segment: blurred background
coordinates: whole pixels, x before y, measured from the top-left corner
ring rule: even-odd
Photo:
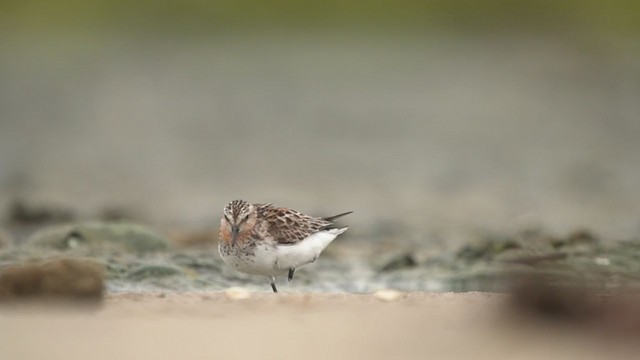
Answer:
[[[584,227],[607,239],[628,239],[640,236],[640,4],[636,1],[521,0],[447,1],[203,1],[135,0],[53,1],[5,0],[0,3],[0,207],[7,222],[29,216],[29,206],[65,209],[62,219],[90,219],[127,214],[161,228],[216,229],[223,205],[235,198],[274,203],[322,216],[352,209],[350,236],[367,240],[379,238],[422,245],[457,246],[476,233],[512,233],[531,228],[562,236]]]
[[[628,359],[637,358],[640,329],[640,123],[640,0],[336,0],[314,1],[258,0],[0,0],[0,359],[350,358],[361,359]],[[254,202],[270,202],[319,216],[355,211],[340,221],[351,229],[331,244],[314,264],[296,270],[294,280],[278,279],[279,294],[273,295],[266,278],[238,273],[222,262],[216,250],[218,225],[224,204],[239,198]],[[37,299],[82,300],[57,313],[48,307],[18,307]]]
[[[391,221],[411,229],[411,236],[424,238],[424,231],[469,226],[508,230],[518,223],[534,221],[560,232],[582,225],[616,238],[640,234],[640,118],[640,5],[634,1],[322,1],[116,1],[5,1],[0,6],[0,199],[29,198],[71,207],[88,214],[108,205],[135,209],[156,222],[216,222],[223,205],[235,198],[275,203],[321,214],[354,209],[350,222],[360,228]]]

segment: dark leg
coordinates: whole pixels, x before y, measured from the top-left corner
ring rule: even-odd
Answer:
[[[271,277],[271,287],[274,293],[277,293],[278,291],[275,284],[275,278],[273,277]]]
[[[295,268],[290,268],[288,272],[288,280],[289,282],[293,279],[294,271],[295,273]]]

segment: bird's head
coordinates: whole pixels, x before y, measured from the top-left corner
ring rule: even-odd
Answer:
[[[223,216],[221,220],[221,239],[230,240],[234,245],[238,238],[242,238],[253,229],[257,221],[257,212],[255,206],[243,200],[234,200],[225,206],[223,212]]]

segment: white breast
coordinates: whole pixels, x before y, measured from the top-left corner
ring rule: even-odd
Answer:
[[[225,252],[219,247],[219,252],[224,262],[233,268],[241,272],[257,275],[272,276],[277,276],[286,273],[287,270],[283,269],[278,269],[274,266],[277,262],[277,249],[271,245],[263,244],[259,244],[250,252],[245,252],[241,250],[235,249]]]

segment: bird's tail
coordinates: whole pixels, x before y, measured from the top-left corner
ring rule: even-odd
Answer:
[[[353,213],[353,211],[349,211],[347,212],[332,216],[323,218],[324,220],[333,222],[335,220],[342,217],[347,215]]]

